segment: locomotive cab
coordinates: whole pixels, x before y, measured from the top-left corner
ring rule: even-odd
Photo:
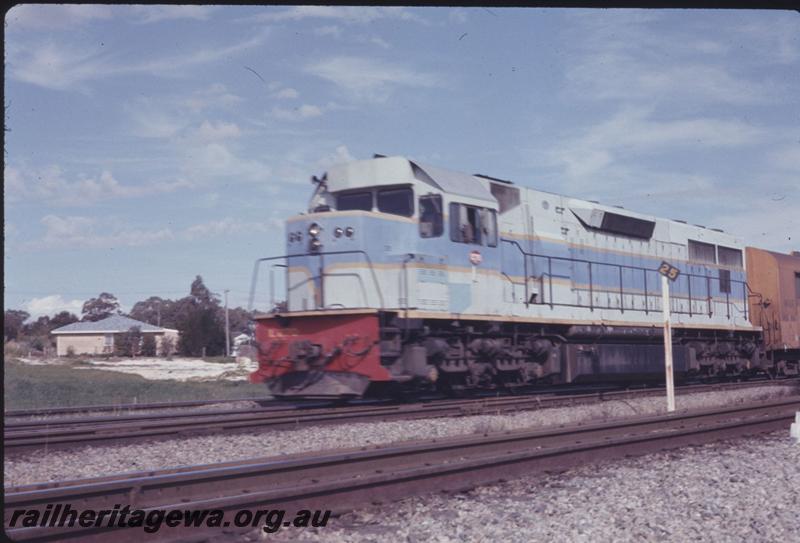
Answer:
[[[307,212],[287,219],[286,256],[262,259],[283,269],[286,294],[285,306],[280,313],[258,317],[257,340],[262,349],[262,363],[252,380],[267,382],[274,394],[288,395],[301,390],[303,396],[361,396],[369,383],[417,380],[431,383],[436,380],[436,369],[427,363],[424,349],[402,347],[402,330],[388,323],[393,317],[422,312],[444,316],[491,307],[490,301],[502,297],[502,285],[485,279],[498,276],[500,267],[497,203],[485,182],[473,176],[427,167],[400,157],[385,157],[333,166],[320,178],[311,178],[315,186]],[[264,345],[274,350],[264,356]]]
[[[287,310],[295,311],[366,308],[461,312],[492,293],[473,288],[483,273],[497,272],[499,265],[496,201],[482,183],[474,176],[446,174],[404,159],[391,157],[356,162],[334,167],[320,178],[312,178],[316,186],[307,213],[287,220]],[[450,277],[454,267],[468,277]]]

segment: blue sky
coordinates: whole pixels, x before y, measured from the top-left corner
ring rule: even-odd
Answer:
[[[755,245],[782,252],[800,248],[800,17],[796,12],[594,10],[442,8],[21,5],[6,13],[5,87],[7,131],[5,145],[5,306],[41,315],[64,309],[80,312],[82,302],[104,290],[117,295],[125,309],[150,295],[174,298],[186,295],[194,275],[201,274],[212,291],[229,290],[232,305],[245,305],[253,260],[283,252],[283,218],[305,208],[312,187],[308,180],[334,162],[395,153],[468,173],[481,172],[533,187],[724,229]]]

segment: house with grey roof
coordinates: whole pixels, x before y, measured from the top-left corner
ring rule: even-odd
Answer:
[[[55,329],[50,333],[56,338],[57,356],[66,356],[72,348],[73,354],[109,354],[114,353],[115,337],[128,331],[133,327],[138,327],[141,331],[143,336],[152,334],[155,338],[158,352],[162,352],[162,343],[166,337],[172,340],[173,349],[177,346],[178,336],[178,330],[156,326],[120,315],[113,315],[104,319],[92,322],[88,321],[74,323]]]

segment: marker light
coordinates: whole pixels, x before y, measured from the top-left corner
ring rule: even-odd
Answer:
[[[317,237],[320,233],[321,232],[321,228],[317,223],[313,223],[309,226],[308,233],[313,237]]]
[[[354,230],[353,228],[348,226],[345,230],[345,235],[348,237],[352,237],[354,234]]]
[[[343,231],[341,227],[336,227],[334,231],[334,234],[336,238],[340,238],[343,234]]]
[[[320,249],[322,245],[321,241],[315,238],[310,241],[310,248],[312,251],[316,251]]]

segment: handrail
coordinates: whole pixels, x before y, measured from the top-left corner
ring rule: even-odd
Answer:
[[[647,272],[657,273],[657,270],[645,267],[596,261],[577,258],[548,255],[526,252],[516,240],[501,238],[501,241],[515,246],[524,257],[523,262],[525,277],[525,288],[526,308],[529,304],[528,267],[528,257],[546,259],[548,269],[547,273],[550,295],[547,303],[551,308],[555,306],[574,307],[587,307],[592,311],[596,309],[607,309],[641,311],[649,314],[648,300],[650,296],[647,283]],[[552,260],[574,263],[588,264],[589,288],[590,301],[588,305],[583,304],[559,303],[554,302],[552,294]],[[619,270],[619,289],[620,302],[618,307],[594,305],[595,286],[593,282],[592,266],[608,266]],[[643,272],[645,305],[644,309],[624,306],[624,296],[623,269]],[[689,301],[689,311],[672,310],[673,313],[682,314],[693,316],[695,312],[691,306],[693,299],[691,289],[692,278],[705,279],[707,292],[707,301],[710,317],[712,313],[713,298],[711,291],[710,276],[681,272],[687,278]],[[730,311],[732,287],[729,292],[725,292],[725,299],[727,318],[731,318]],[[746,293],[749,286],[746,281],[730,278],[729,284],[742,284],[743,293]],[[747,310],[746,303],[747,295],[743,299],[745,303],[744,313],[746,319]],[[601,288],[600,292],[612,292]]]
[[[345,250],[343,251],[324,251],[310,252],[287,255],[260,258],[255,260],[248,304],[248,311],[252,311],[255,297],[255,291],[258,278],[258,273],[262,262],[284,259],[287,259],[287,264],[283,265],[279,264],[275,266],[286,267],[288,279],[288,259],[293,258],[319,256],[322,263],[322,256],[350,254],[359,254],[363,255],[368,265],[380,302],[380,307],[382,310],[385,306],[384,300],[373,264],[368,254],[363,250]],[[321,284],[324,284],[325,274],[324,265],[320,265],[320,278]],[[321,291],[320,307],[325,308],[324,297],[324,287]],[[365,302],[367,299],[366,290],[363,286],[365,295]],[[286,287],[288,292],[288,280]]]

